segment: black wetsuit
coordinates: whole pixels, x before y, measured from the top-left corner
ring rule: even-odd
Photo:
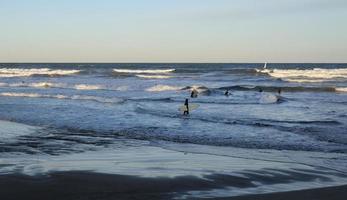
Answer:
[[[198,94],[198,91],[194,90],[191,92],[191,98],[197,98]]]
[[[184,105],[185,105],[187,109],[184,111],[183,115],[189,115],[189,106],[188,99],[186,99]]]

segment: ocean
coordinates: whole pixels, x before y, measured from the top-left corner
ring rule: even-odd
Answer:
[[[36,174],[50,171],[73,170],[91,170],[106,173],[146,176],[181,176],[189,174],[232,173],[248,170],[279,169],[292,170],[296,168],[318,168],[323,171],[332,171],[330,181],[322,181],[322,185],[339,185],[347,183],[347,130],[347,64],[280,64],[268,63],[265,69],[263,63],[253,64],[78,64],[21,64],[0,64],[0,118],[2,127],[0,131],[0,173],[5,174],[17,172],[28,174]],[[312,180],[295,180],[293,186],[277,187],[269,187],[263,191],[281,191],[285,188],[312,188]],[[185,116],[178,110],[184,103],[185,99],[189,99],[189,103],[200,105],[196,110],[191,110],[189,115]],[[241,159],[238,166],[229,162],[228,158]],[[189,97],[193,90],[199,91],[197,99]],[[250,189],[245,192],[256,193],[260,191]],[[190,158],[181,159],[181,154]],[[225,194],[219,191],[212,194]],[[229,90],[229,95],[223,95]]]

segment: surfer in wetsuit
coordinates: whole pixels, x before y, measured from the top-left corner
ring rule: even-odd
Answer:
[[[195,89],[193,89],[191,93],[191,98],[197,98],[198,96],[198,91]]]
[[[184,105],[186,108],[184,111],[183,115],[189,115],[189,106],[188,99],[186,99]]]
[[[223,94],[226,96],[229,96],[229,90],[225,90],[227,91]]]
[[[281,94],[282,91],[280,87],[278,90],[278,95],[276,95],[277,99],[277,102],[281,102],[282,101]]]

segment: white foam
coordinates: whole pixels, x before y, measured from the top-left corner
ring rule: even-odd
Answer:
[[[54,70],[47,68],[33,68],[29,69],[15,68],[0,68],[0,77],[6,77],[4,78],[15,77],[26,77],[36,75],[47,75],[51,76],[58,75],[69,75],[73,74],[78,73],[81,71],[79,70],[59,70],[61,69]]]
[[[340,78],[347,78],[347,69],[327,69],[316,68],[312,69],[278,69],[268,70],[270,69],[256,70],[259,72],[268,74],[273,77],[278,78],[285,79],[283,80],[294,82],[321,82],[333,79]]]
[[[0,96],[14,97],[18,97],[37,98],[51,98],[62,99],[81,100],[87,100],[96,101],[102,103],[119,103],[123,102],[123,100],[118,98],[107,98],[94,96],[80,95],[74,95],[70,96],[58,94],[56,95],[43,94],[33,93],[26,93],[6,92],[2,92],[4,93],[0,93]]]
[[[129,86],[120,86],[115,89],[118,91],[127,91],[129,88]]]
[[[339,87],[334,89],[336,90],[334,91],[341,92],[347,92],[347,87]]]
[[[290,82],[305,83],[317,83],[329,81],[329,79],[309,79],[301,78],[303,79],[297,78],[286,78],[283,80]]]
[[[115,87],[107,87],[102,85],[98,85],[82,84],[69,85],[65,83],[44,82],[22,83],[10,83],[12,84],[6,83],[1,83],[0,81],[0,87],[25,87],[44,88],[60,88],[67,89],[86,90],[107,90],[124,91],[128,89],[129,88],[124,88],[127,86]]]
[[[159,75],[135,75],[140,78],[153,79],[167,79],[172,77],[173,76]]]
[[[77,84],[76,86],[75,84],[75,89],[80,90],[95,90],[104,89],[103,87],[99,85],[95,85],[81,84]]]
[[[51,87],[54,85],[52,83],[44,82],[40,82],[38,83],[34,83],[30,84],[30,86],[35,87],[41,87],[39,88],[43,87],[44,88]]]
[[[8,139],[23,135],[27,135],[35,132],[38,128],[36,127],[26,125],[13,122],[5,121],[0,120],[0,128],[1,126],[0,133],[0,138],[1,140],[6,139]]]
[[[200,86],[202,85],[198,86],[200,85],[193,85],[190,87],[190,91],[198,91],[198,93],[205,92],[207,90],[209,90],[204,86]]]
[[[156,85],[152,87],[146,89],[146,91],[151,92],[155,92],[170,91],[179,90],[182,88],[180,87],[173,86],[167,85]]]
[[[0,87],[7,87],[8,85],[9,84],[0,82]]]
[[[152,69],[144,70],[122,69],[113,69],[114,72],[122,73],[126,73],[143,74],[163,74],[170,73],[175,71],[175,69]]]
[[[276,95],[269,93],[261,93],[260,100],[259,98],[259,103],[264,104],[269,104],[276,103],[278,101],[278,97]]]
[[[5,84],[2,86],[13,87],[26,87],[43,88],[54,88],[52,87],[59,88],[63,88],[67,87],[66,84],[58,83],[44,82],[40,82],[28,83],[22,82],[24,83],[19,83]]]
[[[44,97],[48,95],[42,95],[35,93],[23,93],[7,92],[2,92],[1,94],[0,92],[0,96],[16,97],[30,97],[35,98]]]

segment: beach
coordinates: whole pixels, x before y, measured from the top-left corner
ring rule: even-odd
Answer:
[[[189,176],[173,178],[144,178],[129,176],[102,174],[87,172],[65,172],[63,173],[54,173],[43,176],[33,177],[21,175],[2,175],[0,178],[0,192],[1,198],[5,200],[16,199],[77,199],[170,199],[180,197],[176,194],[183,193],[193,190],[206,190],[228,186],[232,184],[240,187],[247,186],[248,182],[238,178],[221,176],[216,178],[209,181]],[[347,193],[347,185],[343,186],[331,187],[285,192],[238,196],[239,197],[217,198],[218,199],[246,200],[249,199],[282,199],[284,200],[295,199],[338,200],[344,199]],[[203,198],[208,200],[208,197]]]
[[[346,194],[347,175],[346,96],[347,72],[343,64],[269,64],[266,70],[262,68],[262,64],[25,64],[21,65],[1,64],[0,74],[0,199],[196,199],[342,199]],[[188,115],[182,116],[181,107],[187,98],[193,109]],[[197,91],[197,98],[190,97],[193,91]]]
[[[347,175],[343,170],[345,166],[326,166],[325,162],[329,159],[344,159],[345,154],[337,153],[333,154],[329,153],[268,150],[246,149],[230,147],[218,147],[155,141],[148,141],[129,139],[115,139],[104,147],[83,152],[58,155],[53,156],[31,153],[2,154],[0,161],[0,193],[1,199],[139,199],[200,199],[204,198],[259,199],[289,199],[293,198],[302,199],[342,199],[346,193],[346,185]],[[11,122],[0,122],[8,128],[6,129],[31,130],[38,128]],[[37,144],[36,149],[44,148]]]
[[[188,200],[192,199],[241,200],[347,200],[347,0],[169,0],[123,1],[119,0],[85,1],[0,0],[0,200]]]

